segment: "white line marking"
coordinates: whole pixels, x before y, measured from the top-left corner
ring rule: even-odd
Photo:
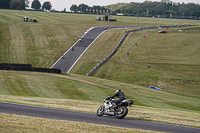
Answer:
[[[65,55],[68,51],[72,49],[72,47],[73,47],[79,42],[79,38],[74,44],[74,45],[69,48],[63,55]],[[61,57],[49,68],[51,69],[60,61],[62,57]],[[96,27],[91,27],[90,30],[91,30]],[[80,38],[82,38],[87,34],[85,34]]]
[[[104,30],[103,32],[98,35],[95,39],[84,51],[75,62],[67,72],[68,74],[69,72],[76,63],[86,51],[94,42],[95,40],[96,42],[96,40],[99,36],[105,32]]]

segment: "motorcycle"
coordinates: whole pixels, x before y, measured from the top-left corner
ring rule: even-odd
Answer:
[[[118,119],[122,119],[123,118],[128,114],[128,110],[127,106],[131,107],[132,103],[133,105],[133,100],[127,100],[129,99],[121,101],[116,107],[113,107],[112,101],[111,97],[110,99],[107,100],[106,98],[104,101],[104,105],[103,105],[100,107],[98,109],[96,113],[97,116],[108,115],[112,116],[116,116]]]

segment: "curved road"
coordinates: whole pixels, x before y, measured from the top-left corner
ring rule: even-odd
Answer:
[[[186,127],[160,123],[146,121],[140,120],[130,119],[126,118],[122,119],[118,119],[112,116],[105,116],[99,117],[94,114],[78,112],[58,109],[47,108],[32,106],[17,104],[8,103],[0,102],[0,113],[14,114],[18,115],[22,115],[34,117],[38,117],[52,119],[64,120],[73,121],[84,122],[98,124],[114,126],[131,128],[138,129],[142,129],[149,130],[166,132],[181,133],[200,133],[200,129],[196,128]]]
[[[98,26],[100,27],[95,27],[93,28],[89,31],[83,36],[81,41],[78,40],[68,51],[66,51],[63,57],[64,58],[60,58],[50,67],[52,68],[56,68],[62,70],[62,72],[64,72],[68,73],[71,69],[73,66],[81,56],[87,49],[96,39],[100,35],[105,31],[105,26]],[[107,29],[127,28],[134,27],[139,27],[137,26],[107,26]],[[72,47],[74,47],[74,51],[72,51]]]

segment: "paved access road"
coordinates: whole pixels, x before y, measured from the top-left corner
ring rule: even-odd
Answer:
[[[130,119],[126,118],[122,119],[117,119],[116,117],[110,116],[103,116],[99,117],[94,114],[78,112],[65,110],[47,108],[31,106],[23,105],[19,104],[15,104],[0,102],[0,113],[14,114],[18,115],[22,115],[36,117],[46,118],[50,119],[65,120],[83,122],[98,124],[116,126],[120,127],[124,127],[138,129],[142,129],[149,130],[166,132],[181,133],[200,133],[200,129],[196,128],[186,127],[173,125],[160,123],[146,121],[140,120]]]
[[[58,61],[50,68],[56,68],[62,70],[62,72],[64,72],[68,73],[76,62],[81,56],[85,51],[95,40],[102,32],[106,30],[105,27],[106,26],[98,26],[100,27],[94,27],[89,31],[82,37],[81,41],[78,40],[64,55],[63,58],[58,59]],[[135,26],[107,26],[106,25],[107,29],[127,28],[133,27]],[[74,47],[74,51],[72,51],[72,47]]]

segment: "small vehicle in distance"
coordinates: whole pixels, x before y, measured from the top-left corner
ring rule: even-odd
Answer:
[[[101,17],[97,17],[96,19],[97,21],[101,21]]]
[[[156,87],[157,86],[149,86],[150,89],[160,90],[161,92],[161,89]]]
[[[162,30],[158,31],[158,33],[167,33],[167,31],[165,30]]]
[[[112,98],[111,98],[108,100],[105,99],[104,101],[104,105],[103,105],[100,107],[98,109],[96,113],[97,116],[108,115],[112,116],[116,116],[118,119],[122,119],[123,118],[128,114],[128,110],[127,106],[129,106],[129,107],[133,104],[133,100],[128,100],[128,99],[121,101],[118,105],[117,103],[117,107],[113,107],[112,102]]]

